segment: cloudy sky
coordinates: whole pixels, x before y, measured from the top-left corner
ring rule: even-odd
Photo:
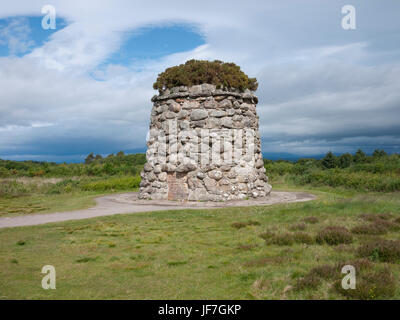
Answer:
[[[380,147],[390,152],[400,152],[400,0],[293,0],[203,1],[63,0],[4,0],[0,8],[0,158],[63,161],[80,161],[90,152],[106,155],[121,150],[128,152],[144,151],[151,109],[152,85],[158,74],[166,68],[193,58],[236,62],[249,76],[258,78],[260,128],[264,155],[274,157],[281,155],[309,156],[323,154],[330,150],[336,153],[353,152],[360,148],[368,152]],[[48,3],[56,9],[56,30],[42,29],[42,7]],[[356,8],[356,30],[342,29],[342,7],[349,4]]]

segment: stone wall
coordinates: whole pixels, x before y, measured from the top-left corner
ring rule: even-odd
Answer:
[[[259,119],[256,112],[257,97],[251,92],[227,91],[216,89],[214,85],[204,84],[190,87],[178,87],[166,90],[152,99],[154,104],[151,114],[150,129],[147,140],[147,161],[141,174],[140,199],[194,200],[210,200],[215,201],[265,197],[271,190],[263,163],[258,126]]]

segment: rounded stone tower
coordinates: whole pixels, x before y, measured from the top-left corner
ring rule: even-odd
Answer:
[[[153,107],[151,114],[150,130],[147,137],[147,161],[141,174],[140,199],[156,199],[206,201],[232,200],[265,197],[271,192],[263,162],[259,131],[259,120],[256,110],[258,99],[251,90],[218,89],[213,84],[200,84],[202,85],[182,86],[160,90],[160,94],[152,97]]]

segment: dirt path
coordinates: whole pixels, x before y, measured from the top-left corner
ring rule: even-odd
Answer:
[[[270,195],[263,199],[220,202],[184,202],[161,200],[139,200],[137,192],[110,195],[96,198],[97,205],[92,208],[81,210],[66,212],[59,212],[47,214],[36,214],[13,217],[8,217],[0,218],[0,228],[37,225],[70,220],[78,220],[117,214],[157,211],[164,210],[195,209],[205,209],[227,207],[238,206],[236,207],[245,206],[268,205],[283,203],[300,202],[313,200],[317,197],[311,194],[302,192],[292,192],[272,191]]]

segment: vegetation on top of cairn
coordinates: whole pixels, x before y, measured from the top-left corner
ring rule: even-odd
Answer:
[[[188,61],[184,64],[168,68],[162,73],[158,75],[157,81],[153,84],[153,88],[160,91],[179,86],[192,86],[206,83],[216,85],[216,89],[230,89],[234,88],[243,91],[246,89],[256,91],[258,86],[256,78],[249,78],[235,63],[227,63],[217,60],[213,61],[201,60],[193,60]]]

